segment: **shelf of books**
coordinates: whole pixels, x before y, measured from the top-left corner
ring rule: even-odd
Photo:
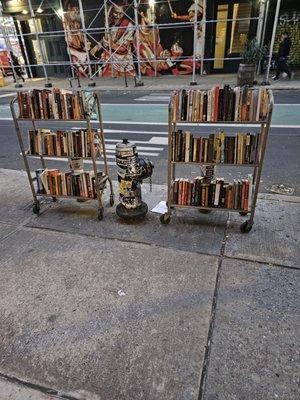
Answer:
[[[196,208],[203,212],[219,211],[236,212],[243,216],[251,215],[241,226],[241,231],[245,233],[251,231],[253,224],[261,174],[272,115],[274,101],[272,91],[266,88],[232,87],[226,85],[214,87],[210,90],[180,90],[172,92],[169,108],[168,159],[168,191],[167,212],[160,217],[162,224],[169,224],[172,212],[177,208]],[[216,166],[252,168],[253,173],[229,182],[222,178],[214,177]],[[226,132],[222,130],[202,136],[196,133],[182,130],[187,125],[214,124],[226,127]],[[181,166],[181,174],[183,166],[193,166],[200,167],[199,176],[193,179],[177,177],[176,168]],[[255,133],[246,132],[247,125],[259,127],[259,132]],[[227,133],[231,125],[239,127],[239,133]]]
[[[98,219],[102,220],[104,208],[102,200],[103,192],[108,182],[110,193],[110,206],[114,204],[114,196],[112,182],[109,175],[99,93],[93,92],[73,91],[54,88],[41,90],[36,89],[18,92],[17,97],[13,99],[10,106],[20,147],[33,197],[33,212],[39,215],[40,211],[40,204],[39,197],[52,197],[54,202],[57,198],[73,198],[85,200],[98,200]],[[81,129],[63,130],[54,130],[40,126],[47,121],[48,122],[82,121],[86,122],[86,127]],[[67,160],[71,170],[67,172],[56,169],[47,169],[46,164],[46,158],[57,159],[58,161]],[[33,127],[28,130],[28,147],[24,145],[21,126],[22,121],[31,121]],[[29,158],[39,158],[41,162],[41,169],[36,170],[34,177],[29,166]],[[91,114],[96,111],[98,117],[99,125],[98,130],[91,127]],[[87,158],[92,160],[92,170],[84,170],[84,162]],[[97,170],[97,159],[102,159],[104,166],[102,171]],[[18,108],[19,115],[15,109]]]

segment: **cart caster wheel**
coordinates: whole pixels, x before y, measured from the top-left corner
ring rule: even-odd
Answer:
[[[244,233],[249,233],[251,231],[252,227],[252,225],[248,222],[250,221],[245,221],[240,227],[241,232]]]
[[[55,202],[57,202],[57,198],[56,197],[52,197],[52,201]]]
[[[40,213],[40,206],[39,202],[35,202],[37,203],[34,203],[33,208],[33,213],[37,215],[41,214]]]
[[[109,203],[111,207],[114,205],[114,195],[110,195],[110,199]]]
[[[98,215],[97,216],[98,220],[102,221],[100,220],[102,220],[104,215],[103,216],[104,212],[103,214],[103,209],[98,209]]]
[[[171,219],[171,218],[170,214],[167,213],[160,216],[160,222],[165,225],[169,224]]]
[[[239,215],[242,216],[246,216],[249,214],[246,212],[239,212]]]

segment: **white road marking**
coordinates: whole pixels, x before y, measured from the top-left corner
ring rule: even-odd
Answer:
[[[168,126],[168,122],[152,122],[122,121],[104,121],[104,124],[136,125],[151,126]],[[201,123],[197,124],[183,123],[179,123],[176,125],[185,126],[207,126],[205,127],[214,126],[226,126],[241,127],[239,128],[246,127],[260,127],[260,125],[258,124],[238,124],[210,123]],[[270,126],[274,128],[291,129],[299,129],[300,125],[287,125],[277,124],[273,124]],[[167,131],[166,133],[162,132],[159,133],[163,134],[167,134]],[[157,134],[157,131],[152,133]],[[105,129],[106,133],[107,129]],[[97,121],[92,121],[95,122]]]
[[[156,136],[152,137],[149,141],[149,143],[153,144],[168,145],[168,137],[154,137]]]
[[[145,104],[127,103],[102,103],[101,106],[130,106],[135,108],[138,107],[147,107],[155,105],[156,106],[162,106],[166,107],[167,104],[166,103],[158,104],[160,103],[150,104]]]
[[[169,103],[170,97],[166,97],[160,96],[150,98],[146,96],[144,97],[133,99],[137,102],[152,102],[156,104],[154,105],[158,105],[158,103],[156,102],[163,101],[163,103],[162,103],[164,106]]]
[[[158,122],[126,121],[103,121],[104,124],[125,125],[133,125],[154,126],[168,126],[168,122]],[[176,125],[185,126],[207,126],[205,127],[214,126],[222,126],[241,127],[239,128],[248,127],[260,127],[259,124],[234,124],[225,123],[227,124],[221,123],[203,123],[194,124],[186,123],[179,123]],[[290,129],[299,129],[300,125],[289,125],[275,124],[271,124],[271,128]],[[5,118],[0,118],[0,121],[12,121],[14,118],[9,118],[3,117]],[[63,122],[66,123],[75,123],[72,120],[68,121],[64,121],[56,120],[57,123]],[[152,132],[150,133],[158,134],[167,135],[167,132]],[[92,123],[95,124],[99,124],[99,120],[93,120]],[[75,121],[78,123],[86,124],[86,121]],[[53,120],[45,120],[45,122],[50,121],[48,122],[53,122]],[[80,129],[83,127],[78,127],[75,129]],[[105,128],[105,132],[109,131]],[[30,123],[30,120],[27,121]],[[120,132],[124,132],[123,130]]]
[[[127,130],[118,130],[106,128],[105,127],[104,132],[105,134],[110,133],[122,133],[126,134],[126,133],[130,134],[134,133],[139,134],[156,135],[163,134],[161,135],[165,135],[168,133],[165,131],[145,131]],[[74,127],[70,128],[75,130],[78,129],[82,129],[82,127]]]
[[[144,150],[149,151],[163,151],[163,148],[159,147],[155,147],[149,146],[150,147],[142,146],[137,146],[137,149],[139,153],[141,149],[143,152]],[[107,150],[110,149],[115,149],[116,145],[114,144],[109,144],[108,142],[112,141],[109,139],[105,139],[106,146],[105,144],[105,146]],[[134,141],[132,142],[136,144],[136,141],[132,140]],[[147,142],[142,142],[145,144],[147,144]],[[118,140],[117,142],[119,142]]]
[[[129,139],[129,141],[133,141],[136,144],[151,144],[151,139],[148,141],[143,141],[131,139]],[[107,138],[107,136],[105,139],[105,143],[111,143],[109,142],[116,143],[120,142],[120,139],[115,139]],[[155,148],[159,150],[164,150],[160,148],[159,148]],[[138,146],[139,149],[142,147]],[[152,149],[156,149],[154,148],[152,147]]]
[[[147,152],[143,151],[139,151],[139,147],[137,147],[137,150],[140,157],[140,155],[147,156],[158,157],[159,155],[159,153]],[[108,149],[106,150],[107,156],[107,158],[115,158],[115,149]],[[111,155],[112,154],[114,155]]]
[[[4,94],[0,95],[0,98],[11,97],[15,96],[17,94],[15,93],[11,93],[7,94]]]

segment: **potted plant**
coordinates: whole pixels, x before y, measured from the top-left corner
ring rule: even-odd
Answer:
[[[255,38],[250,41],[245,42],[244,51],[241,53],[242,61],[239,66],[237,80],[237,85],[240,86],[246,85],[253,86],[256,68],[259,62],[262,58],[266,56],[267,52],[267,48],[264,46],[260,46],[256,38]]]

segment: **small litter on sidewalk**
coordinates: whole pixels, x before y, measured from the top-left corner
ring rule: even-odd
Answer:
[[[121,296],[125,296],[126,295],[124,291],[121,289],[118,290],[118,295]]]
[[[293,195],[295,191],[295,189],[291,187],[289,187],[283,184],[275,184],[270,187],[266,187],[266,191],[267,190],[270,192],[285,195]]]
[[[167,212],[168,210],[166,204],[166,202],[165,201],[161,201],[150,211],[152,212],[160,214],[163,214]]]

